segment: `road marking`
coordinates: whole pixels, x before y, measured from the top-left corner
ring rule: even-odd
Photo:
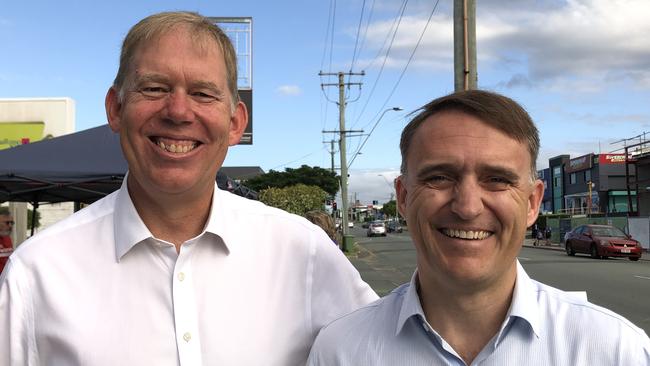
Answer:
[[[650,280],[650,277],[640,276],[634,276],[634,277],[642,279]]]

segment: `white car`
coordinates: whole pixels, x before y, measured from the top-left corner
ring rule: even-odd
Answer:
[[[354,227],[354,223],[352,221],[348,221],[348,228],[352,228]]]
[[[384,223],[382,222],[371,222],[369,226],[367,231],[367,235],[368,237],[375,236],[386,236],[386,227]]]

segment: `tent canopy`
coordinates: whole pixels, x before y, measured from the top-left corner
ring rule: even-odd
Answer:
[[[70,201],[90,203],[99,199],[119,188],[128,168],[120,148],[119,136],[111,131],[108,124],[93,128],[54,138],[23,145],[0,151],[0,202],[11,201],[36,203],[41,202],[53,203]]]

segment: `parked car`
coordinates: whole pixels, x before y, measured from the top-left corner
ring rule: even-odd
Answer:
[[[566,235],[565,249],[567,254],[572,256],[578,253],[590,254],[592,258],[622,257],[626,257],[633,261],[639,260],[642,255],[642,248],[639,242],[621,230],[613,226],[607,225],[580,225]]]
[[[384,223],[382,222],[371,222],[369,226],[367,231],[367,235],[368,237],[380,235],[381,236],[386,236],[386,227]]]
[[[354,222],[352,221],[348,221],[348,228],[353,228],[354,226]]]
[[[369,228],[370,222],[368,221],[366,221],[362,223],[362,228],[367,229]]]
[[[398,233],[402,233],[403,231],[403,229],[399,222],[395,221],[390,221],[386,226],[387,232],[389,233],[393,232]]]

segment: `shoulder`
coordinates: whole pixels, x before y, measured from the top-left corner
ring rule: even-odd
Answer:
[[[18,246],[13,255],[17,259],[25,260],[31,258],[37,252],[44,255],[48,252],[56,253],[57,252],[63,253],[65,245],[75,244],[79,240],[88,239],[88,234],[95,232],[99,225],[106,225],[105,220],[111,219],[114,212],[115,202],[116,196],[118,192],[114,192],[102,199],[76,212],[62,220],[50,226],[39,232]]]
[[[397,324],[403,298],[409,284],[403,284],[384,297],[374,301],[334,320],[322,328],[314,344],[313,352],[331,353],[335,352],[342,354],[358,352],[366,352],[362,350],[373,348],[384,342],[390,342],[390,339],[395,337],[397,329]]]

